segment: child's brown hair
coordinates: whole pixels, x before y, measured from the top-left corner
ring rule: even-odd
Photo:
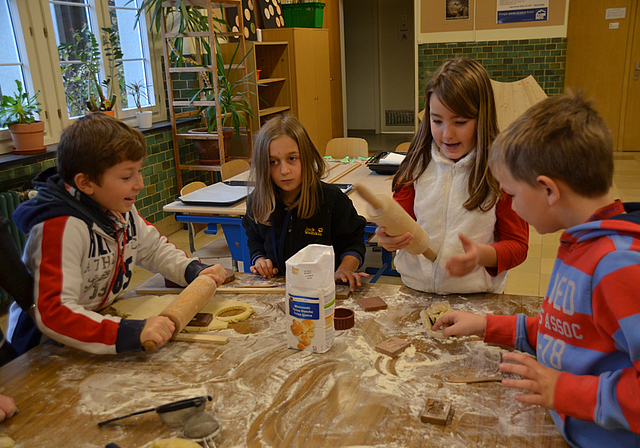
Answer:
[[[271,141],[282,136],[287,136],[296,142],[300,153],[300,160],[302,171],[302,186],[300,195],[291,206],[292,210],[296,207],[298,216],[304,219],[310,218],[315,213],[321,202],[318,186],[325,170],[324,160],[317,150],[305,129],[298,119],[291,115],[286,114],[274,117],[262,126],[255,139],[251,162],[251,178],[255,183],[255,187],[252,193],[252,210],[255,221],[262,224],[269,225],[269,217],[275,209],[276,201],[276,194],[280,193],[270,177],[269,148]]]
[[[115,165],[124,161],[136,161],[146,158],[146,141],[144,136],[141,132],[130,127],[121,121],[105,113],[91,113],[78,119],[62,133],[57,149],[57,162],[58,172],[64,181],[74,187],[76,174],[84,173],[92,181],[99,185],[105,171]]]
[[[494,170],[497,166],[504,166],[514,179],[535,186],[537,177],[543,175],[562,181],[575,192],[585,197],[596,197],[606,194],[612,186],[613,172],[613,141],[608,127],[593,107],[591,102],[586,100],[583,92],[544,99],[530,108],[513,122],[496,138],[491,151],[490,164]]]
[[[476,139],[476,148],[474,167],[470,175],[468,184],[469,198],[463,206],[468,210],[479,209],[488,210],[495,204],[500,192],[497,181],[493,177],[488,166],[489,148],[498,131],[497,118],[494,95],[489,76],[483,66],[477,61],[466,58],[458,58],[444,62],[434,74],[425,89],[425,114],[417,132],[412,140],[405,159],[394,177],[392,187],[395,192],[404,186],[413,184],[422,174],[431,160],[431,147],[433,140],[430,124],[430,96],[435,94],[445,107],[462,117],[477,120]]]

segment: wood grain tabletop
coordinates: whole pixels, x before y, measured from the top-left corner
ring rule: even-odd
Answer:
[[[283,300],[283,294],[236,294],[231,298],[252,304],[254,315],[215,334],[230,337],[227,345],[173,341],[153,352],[100,357],[48,342],[0,368],[0,393],[14,397],[21,412],[0,425],[0,430],[14,439],[19,447],[103,447],[111,441],[123,448],[145,447],[157,439],[180,436],[183,428],[167,426],[154,411],[98,427],[97,422],[182,399],[209,394],[213,399],[206,408],[222,424],[222,429],[213,439],[217,447],[414,447],[568,447],[545,409],[515,402],[516,391],[503,387],[499,382],[447,383],[446,378],[499,376],[498,365],[505,348],[490,346],[475,337],[437,339],[427,336],[418,313],[438,301],[449,300],[453,308],[480,313],[537,315],[542,298],[494,294],[437,296],[394,285],[368,284],[336,305],[355,310],[355,327],[337,333],[333,347],[323,355],[287,348],[285,336],[285,315],[277,304]],[[429,400],[451,404],[451,411],[445,425],[421,422],[420,416]],[[376,344],[395,336],[412,344],[394,359],[375,351]],[[388,309],[366,313],[357,305],[357,298],[378,296],[388,304]],[[250,274],[238,274],[237,283]]]

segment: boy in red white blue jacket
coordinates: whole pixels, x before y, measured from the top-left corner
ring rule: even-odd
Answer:
[[[107,307],[127,289],[135,265],[160,273],[175,283],[186,285],[200,275],[210,275],[219,286],[225,279],[225,270],[219,265],[209,266],[196,259],[189,259],[183,251],[179,250],[138,214],[134,204],[136,196],[144,186],[141,172],[146,153],[146,138],[139,132],[107,114],[96,113],[80,118],[63,132],[57,151],[57,167],[42,172],[35,181],[39,193],[34,198],[20,205],[14,213],[14,220],[23,233],[30,233],[23,257],[34,278],[34,309],[28,312],[13,304],[10,309],[7,337],[20,354],[40,343],[41,333],[61,343],[95,354],[111,354],[142,350],[143,341],[153,340],[158,347],[167,342],[176,328],[167,317],[157,316],[144,320],[125,319],[115,316],[104,316],[97,312]]]
[[[522,389],[530,393],[516,396],[518,401],[546,407],[566,440],[572,447],[640,447],[640,299],[640,204],[615,202],[610,194],[613,172],[613,143],[607,126],[582,95],[553,97],[536,104],[510,125],[493,143],[490,159],[491,167],[504,192],[512,197],[514,211],[542,234],[564,229],[552,275],[539,317],[478,315],[454,311],[443,316],[433,325],[433,330],[442,329],[443,336],[474,335],[484,336],[485,342],[505,345],[536,356],[537,360],[520,353],[506,353],[500,368],[505,372],[520,375],[523,379],[503,379],[502,384],[507,387]]]

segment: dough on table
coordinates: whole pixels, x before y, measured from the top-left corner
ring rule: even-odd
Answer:
[[[0,448],[10,448],[14,447],[16,443],[11,437],[4,433],[0,433]]]
[[[211,313],[214,317],[209,325],[205,327],[192,327],[188,326],[182,331],[191,332],[204,332],[219,329],[227,328],[229,322],[238,322],[247,319],[252,313],[252,308],[249,304],[242,302],[225,298],[221,296],[214,295],[211,299],[199,312],[204,313]],[[163,295],[159,296],[142,296],[115,302],[110,307],[119,317],[134,319],[146,319],[150,317],[159,315],[162,311],[176,299],[179,295]],[[219,316],[230,310],[241,310],[244,312],[231,316]]]
[[[170,438],[168,439],[163,439],[157,440],[151,444],[149,448],[203,448],[200,444],[190,440],[178,438]]]
[[[432,337],[440,338],[444,338],[442,335],[441,330],[437,331],[432,331],[431,329],[433,325],[440,317],[449,312],[453,311],[448,301],[444,301],[433,304],[427,309],[420,312],[420,316],[425,327],[426,333]]]

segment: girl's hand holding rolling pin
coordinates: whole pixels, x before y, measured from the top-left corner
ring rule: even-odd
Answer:
[[[386,232],[385,227],[377,227],[375,232],[381,245],[388,251],[395,251],[407,247],[412,240],[413,236],[409,231],[401,235],[397,236],[389,236]]]

